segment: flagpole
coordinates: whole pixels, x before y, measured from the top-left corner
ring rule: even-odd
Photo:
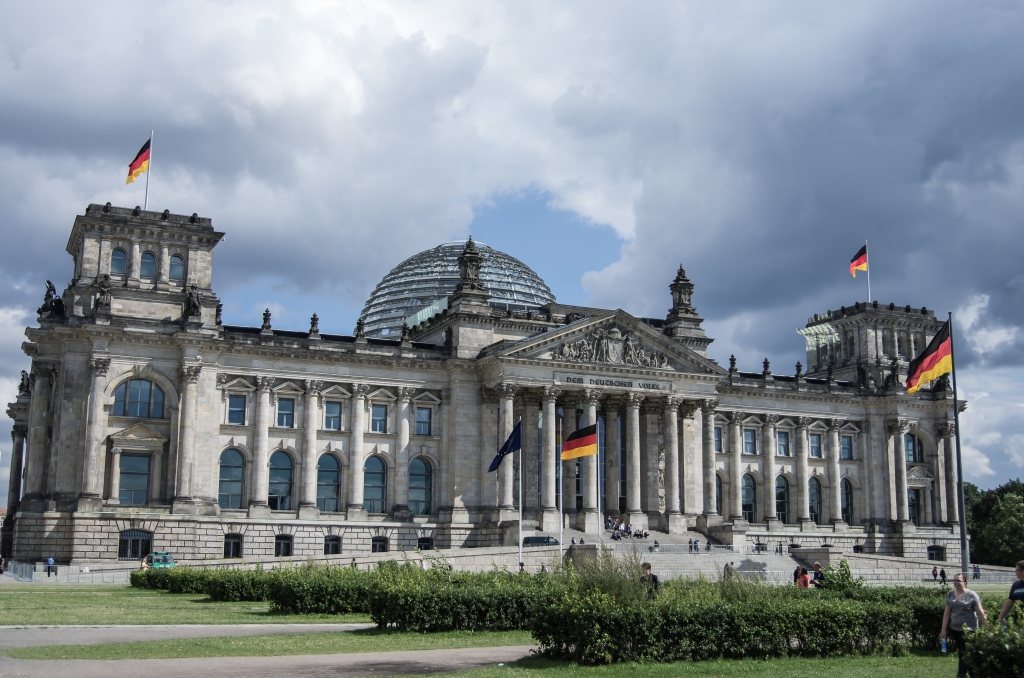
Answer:
[[[870,274],[870,270],[871,268],[869,259],[868,242],[869,241],[865,240],[865,262],[867,265],[866,274],[867,272],[867,300],[869,305],[872,301],[871,297]]]
[[[519,558],[518,563],[523,563],[523,536],[522,532],[524,495],[523,494],[523,481],[524,469],[522,457],[523,451],[521,443],[519,449],[519,536],[518,540],[519,546]],[[522,417],[520,417],[519,426],[522,422]]]
[[[564,555],[564,518],[563,514],[564,508],[564,480],[563,476],[564,460],[558,459],[558,484],[559,494],[558,498],[559,508],[559,536],[560,558],[560,564]]]
[[[151,135],[149,149],[149,155],[147,177],[144,204],[144,210],[148,210],[148,196],[150,184],[150,178],[152,174],[153,158],[153,146],[154,130],[151,130]]]
[[[969,553],[967,537],[967,521],[966,517],[962,469],[961,443],[960,435],[958,395],[956,378],[952,315],[950,311],[948,320],[949,325],[951,367],[952,381],[954,400],[954,423],[957,478],[957,499],[959,510],[960,543],[961,551],[961,565],[962,573],[966,581],[968,576],[969,560]]]

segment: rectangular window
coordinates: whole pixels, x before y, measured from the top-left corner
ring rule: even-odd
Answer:
[[[431,436],[431,422],[432,410],[429,408],[422,408],[418,407],[416,410],[416,435],[425,436]]]
[[[714,449],[716,453],[722,453],[722,429],[719,427],[714,427]]]
[[[292,399],[282,399],[278,399],[278,417],[277,426],[284,428],[292,428],[294,425],[294,413],[295,401]]]
[[[243,395],[229,395],[228,424],[245,425],[246,405],[246,397]]]
[[[810,457],[815,458],[822,458],[821,441],[821,434],[809,434]]]
[[[224,541],[224,558],[242,558],[242,536],[239,534],[230,534],[225,536]]]
[[[120,505],[143,505],[147,503],[150,471],[150,455],[121,454],[119,467],[120,473],[120,485],[118,498]]]
[[[790,456],[790,447],[789,432],[785,431],[779,431],[777,434],[777,456]]]
[[[326,536],[324,543],[324,555],[337,555],[341,553],[341,536]]]
[[[275,557],[288,557],[292,556],[292,537],[289,535],[277,535],[275,538]]]
[[[756,436],[756,431],[752,429],[743,429],[744,453],[748,455],[757,455]]]
[[[324,428],[327,430],[341,430],[341,413],[342,403],[327,401],[325,405],[325,419]]]
[[[387,433],[387,406],[375,404],[371,406],[371,431],[378,433]]]
[[[842,436],[841,441],[841,459],[848,460],[853,460],[853,436]]]

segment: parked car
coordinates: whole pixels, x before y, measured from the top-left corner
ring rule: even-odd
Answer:
[[[532,536],[523,538],[523,547],[559,546],[559,541],[551,536]]]
[[[149,567],[158,568],[172,568],[176,566],[173,558],[169,552],[154,552],[146,557],[146,561]]]

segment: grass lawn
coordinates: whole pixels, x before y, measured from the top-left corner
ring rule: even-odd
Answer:
[[[659,664],[624,664],[596,667],[585,667],[537,658],[528,658],[500,667],[496,665],[460,672],[432,674],[431,678],[634,678],[668,678],[699,676],[703,678],[745,676],[769,676],[773,678],[877,678],[881,676],[898,676],[902,678],[938,678],[955,676],[957,667],[955,656],[943,656],[937,653],[924,653],[897,658],[887,657],[851,657],[828,659],[785,659],[765,661],[749,660],[728,660],[703,662]]]
[[[344,632],[182,639],[89,645],[46,646],[1,650],[6,656],[25,659],[139,659],[244,656],[267,656],[399,651],[404,650],[429,650],[534,644],[530,634],[524,631],[492,632],[477,632],[461,631],[425,634],[369,629],[360,631]]]
[[[270,614],[269,603],[242,602],[236,603],[211,602],[204,594],[169,594],[165,592],[112,585],[51,585],[13,584],[0,586],[0,625],[178,624],[325,623],[370,622],[369,615],[292,615]]]

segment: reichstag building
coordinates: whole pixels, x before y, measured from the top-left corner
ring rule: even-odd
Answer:
[[[66,249],[72,260],[71,282],[61,294],[51,283],[23,347],[32,363],[7,414],[14,420],[8,515],[3,534],[3,553],[15,561],[114,562],[166,550],[180,560],[305,556],[515,544],[520,503],[527,534],[558,534],[559,525],[596,534],[604,512],[657,534],[697,531],[722,544],[831,544],[866,553],[941,558],[958,543],[951,391],[944,379],[910,397],[901,382],[908,364],[942,325],[925,308],[859,303],[815,315],[798,331],[806,345],[806,364],[775,374],[767,362],[752,372],[707,359],[708,338],[694,303],[694,286],[681,266],[667,286],[665,317],[643,319],[621,311],[559,304],[546,284],[523,262],[472,240],[441,245],[401,262],[374,290],[351,337],[320,333],[315,315],[308,329],[277,329],[268,311],[260,327],[225,326],[212,281],[214,249],[223,236],[206,218],[115,207],[92,204],[74,222]],[[560,442],[577,427],[598,424],[600,455],[561,463]],[[523,457],[487,473],[494,452],[521,417],[525,428]]]

